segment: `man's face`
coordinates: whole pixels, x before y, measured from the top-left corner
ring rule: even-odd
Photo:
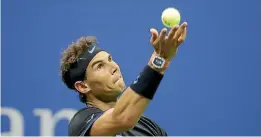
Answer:
[[[112,56],[106,52],[102,51],[97,54],[96,55],[89,64],[87,68],[87,79],[86,81],[88,85],[91,90],[90,92],[98,98],[99,98],[105,101],[110,101],[116,99],[117,96],[126,88],[123,79],[119,66],[112,60]]]

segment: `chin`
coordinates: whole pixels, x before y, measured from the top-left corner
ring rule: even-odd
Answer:
[[[119,82],[118,86],[117,84],[118,87],[121,91],[122,92],[126,89],[126,85],[125,85],[124,81],[120,81],[122,82]]]
[[[125,90],[125,86],[121,85],[120,85],[116,87],[115,90],[115,91],[119,92],[123,92]]]

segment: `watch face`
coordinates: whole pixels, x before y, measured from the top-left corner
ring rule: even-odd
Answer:
[[[158,57],[157,57],[153,60],[153,64],[158,67],[162,67],[164,62],[164,60]]]

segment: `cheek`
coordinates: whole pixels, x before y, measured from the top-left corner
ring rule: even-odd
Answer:
[[[101,72],[97,72],[93,73],[93,74],[90,79],[89,83],[92,90],[100,90],[105,88],[105,86],[106,88],[108,84],[112,83],[111,77],[109,73],[108,72],[104,72],[100,71]]]

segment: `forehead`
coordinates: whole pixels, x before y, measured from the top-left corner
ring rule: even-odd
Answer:
[[[100,51],[102,52],[97,53],[94,57],[89,64],[90,65],[94,63],[99,60],[106,59],[108,56],[110,54],[105,51]]]

